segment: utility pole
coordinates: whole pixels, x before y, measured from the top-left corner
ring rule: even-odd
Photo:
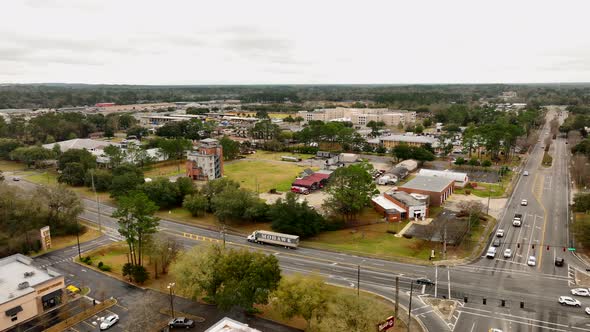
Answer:
[[[170,301],[172,317],[174,319],[175,316],[173,302],[173,288],[175,285],[175,283],[169,283],[167,287],[169,289],[170,293]]]
[[[96,190],[94,180],[94,169],[92,169],[91,172],[92,189],[93,189],[95,196],[96,203],[97,207],[98,220],[99,228],[99,232],[102,233],[101,216],[100,209],[100,205],[98,196]]]
[[[357,265],[357,298],[361,297],[360,296],[360,265]]]
[[[410,292],[410,296],[408,314],[408,325],[407,323],[408,332],[410,332],[411,318],[412,303],[413,289],[413,279],[411,282]]]
[[[486,214],[490,215],[489,214],[490,199],[491,197],[491,183],[488,188],[488,198],[487,207]]]
[[[399,301],[399,277],[396,276],[395,280],[396,284],[395,301],[395,318],[398,319]]]
[[[76,225],[77,233],[76,231],[77,241],[77,247],[80,261],[82,259],[81,254],[80,243],[79,238],[79,234],[80,226],[78,220],[78,218],[74,218],[76,219]]]
[[[445,224],[444,228],[443,241],[443,259],[446,259],[446,254],[447,248],[446,250],[447,244],[447,227]]]
[[[225,224],[223,225],[222,226],[222,239],[223,247],[225,250],[226,240],[226,228]]]

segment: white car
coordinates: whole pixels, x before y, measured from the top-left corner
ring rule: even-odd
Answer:
[[[580,307],[581,305],[580,301],[579,301],[568,296],[560,296],[558,300],[559,303],[563,305],[567,305],[571,306]]]
[[[511,258],[512,256],[512,252],[510,248],[506,249],[505,249],[504,253],[503,257],[504,255],[504,258]]]
[[[490,327],[489,332],[503,332],[503,330],[495,328],[491,328]]]
[[[572,289],[571,292],[572,295],[581,296],[587,297],[590,296],[590,290],[586,288],[574,288],[576,289]]]
[[[585,310],[586,313],[590,315],[590,307],[586,307]]]
[[[100,324],[100,330],[105,330],[113,326],[113,325],[119,321],[119,317],[117,314],[113,314],[104,318]]]
[[[498,237],[503,237],[504,235],[504,230],[502,229],[498,229],[496,235]]]
[[[523,206],[527,206],[528,205],[528,201],[526,199],[522,199],[521,204]]]
[[[529,172],[528,171],[524,171],[523,174],[524,176],[528,176],[529,174]]]
[[[535,266],[536,264],[536,258],[535,256],[531,256],[528,258],[527,265],[531,266]]]

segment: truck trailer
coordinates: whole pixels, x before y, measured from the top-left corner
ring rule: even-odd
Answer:
[[[247,239],[249,242],[263,244],[269,244],[283,246],[287,248],[297,249],[299,242],[299,236],[280,233],[268,231],[260,230],[255,230],[252,234],[248,235]]]

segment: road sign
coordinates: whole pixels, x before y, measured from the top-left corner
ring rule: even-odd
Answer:
[[[383,322],[378,324],[377,327],[377,328],[379,332],[386,331],[393,327],[394,327],[395,319],[395,317],[391,316],[390,316]]]
[[[567,249],[569,250],[567,251],[575,251],[576,249],[571,247]]]

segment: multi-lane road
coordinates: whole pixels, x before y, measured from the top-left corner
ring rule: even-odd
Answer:
[[[519,172],[519,178],[497,227],[506,230],[495,259],[481,258],[467,265],[451,266],[422,266],[304,248],[294,251],[281,248],[254,245],[247,242],[244,237],[228,234],[226,240],[228,245],[246,247],[255,250],[263,250],[278,257],[283,271],[321,274],[328,282],[351,287],[358,287],[357,278],[360,267],[360,288],[394,299],[395,277],[400,277],[400,303],[408,308],[410,283],[418,277],[427,277],[436,281],[436,285],[414,287],[414,297],[412,303],[412,313],[428,331],[486,331],[490,328],[500,328],[505,331],[590,331],[590,317],[585,314],[583,309],[563,307],[556,302],[559,295],[569,295],[570,288],[574,287],[573,270],[585,271],[585,264],[570,252],[562,250],[570,244],[568,229],[568,153],[564,138],[555,139],[549,151],[553,158],[552,167],[541,166],[545,136],[549,129],[548,120],[538,143],[531,150],[523,167]],[[188,247],[222,238],[219,232],[163,220],[160,223],[160,231],[177,236]],[[457,308],[447,318],[426,304],[425,300],[432,297],[457,299]],[[116,220],[109,217],[114,208],[106,205],[100,205],[101,223],[106,235],[114,239],[118,239]],[[96,202],[84,199],[85,210],[81,217],[96,224],[99,218]],[[523,214],[523,227],[512,227],[512,220],[515,213]],[[555,256],[565,257],[564,267],[556,267],[554,263]],[[531,267],[526,264],[529,255],[537,258],[537,266]],[[507,260],[502,255],[505,248],[512,248],[513,256]],[[521,199],[528,199],[528,206],[520,206]],[[18,186],[29,187],[34,185],[21,181]],[[590,306],[590,300],[581,299],[583,306]],[[550,111],[547,116],[549,120],[558,112]],[[521,176],[525,169],[530,175]]]

